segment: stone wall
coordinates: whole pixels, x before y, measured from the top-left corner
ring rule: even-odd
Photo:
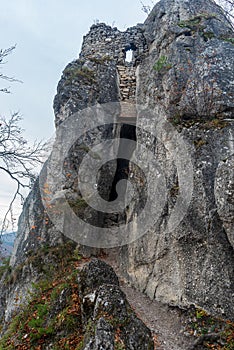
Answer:
[[[118,64],[124,64],[126,57],[126,52],[129,50],[133,50],[133,63],[136,64],[140,59],[147,51],[147,46],[143,31],[143,25],[138,25],[128,29],[124,32],[119,31],[117,28],[113,28],[103,23],[91,26],[90,32],[84,37],[82,48],[80,55],[80,59],[85,59],[91,56],[94,57],[108,57],[115,60]]]
[[[81,52],[78,59],[68,65],[65,69],[58,85],[58,91],[54,101],[55,121],[57,126],[71,114],[95,104],[96,102],[101,103],[123,101],[131,103],[135,103],[136,91],[136,68],[140,63],[149,50],[143,32],[143,24],[127,29],[124,33],[101,22],[101,24],[91,26],[90,32],[84,38]],[[132,62],[126,62],[126,52],[132,49]]]

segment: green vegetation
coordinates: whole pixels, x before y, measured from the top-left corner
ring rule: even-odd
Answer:
[[[90,151],[90,147],[84,144],[83,143],[80,147],[79,145],[79,149],[87,153]]]
[[[215,34],[212,32],[203,32],[203,36],[206,41],[207,41],[215,37]]]
[[[216,117],[216,116],[205,119],[197,118],[196,116],[188,118],[186,116],[180,115],[179,113],[168,119],[172,124],[174,126],[180,131],[183,127],[188,128],[196,124],[199,128],[208,130],[209,129],[218,129],[220,130],[224,128],[228,125],[228,122],[227,122],[220,117]],[[194,145],[198,148],[204,145],[205,144],[201,141]]]
[[[178,113],[179,114],[175,114],[171,119],[170,117],[170,122],[175,126],[181,125],[182,121],[183,123],[181,115]]]
[[[206,27],[204,20],[208,20],[213,18],[217,18],[215,14],[211,14],[203,13],[201,14],[200,14],[187,20],[183,20],[178,23],[178,26],[182,28],[188,28],[193,33],[198,32],[203,37],[205,41],[211,40],[211,39],[215,38],[215,34],[211,31],[205,31]]]
[[[158,72],[162,71],[163,70],[168,70],[172,68],[172,66],[169,62],[168,64],[168,59],[165,55],[161,56],[155,64],[153,68]]]
[[[201,17],[195,17],[188,20],[184,20],[179,22],[178,25],[179,26],[182,28],[186,28],[185,27],[192,29],[196,28],[200,23],[201,21]]]
[[[191,18],[187,20],[183,20],[178,23],[178,26],[182,28],[189,28],[192,32],[196,32],[197,31],[201,34],[205,41],[207,41],[216,37],[217,38],[217,39],[221,40],[234,44],[234,39],[233,37],[229,37],[221,36],[217,37],[215,35],[212,31],[205,31],[206,26],[204,25],[203,24],[203,20],[207,20],[209,19],[216,18],[218,17],[214,14],[208,14],[204,13],[197,16]]]
[[[201,339],[200,343],[203,349],[226,350],[234,350],[234,323],[230,321],[226,321],[216,317],[213,317],[206,312],[205,310],[192,308],[189,312],[190,322],[187,326],[187,331],[192,335],[193,333],[196,337]]]
[[[124,344],[117,342],[115,344],[115,350],[126,350],[126,348]]]
[[[1,279],[5,272],[10,272],[11,270],[11,268],[9,264],[10,260],[10,258],[6,258],[2,260],[0,267],[0,279]]]
[[[207,144],[207,142],[201,138],[198,138],[198,139],[194,141],[195,148],[198,149]]]
[[[83,145],[79,146],[79,149],[87,153],[89,153],[89,154],[93,159],[97,159],[100,160],[101,158],[101,156],[96,152],[91,151],[90,147],[86,146],[88,145],[82,144]]]
[[[111,61],[112,61],[112,58],[109,56],[105,55],[101,57],[89,57],[89,60],[97,64],[101,64],[102,65]]]
[[[221,118],[214,117],[213,119],[208,120],[204,122],[204,128],[207,129],[222,129],[224,128],[229,124]]]
[[[13,285],[21,276],[23,269],[27,266],[36,270],[38,275],[42,274],[48,278],[49,280],[53,274],[56,273],[57,269],[61,262],[67,259],[70,254],[71,257],[74,249],[74,243],[69,242],[61,246],[52,247],[48,247],[47,245],[42,246],[35,254],[28,254],[29,256],[23,263],[18,265],[14,270],[8,269],[8,273],[6,274],[5,279],[1,282],[8,286]],[[41,283],[43,289],[43,283],[48,283],[45,278]],[[38,289],[40,285],[39,283],[38,287]]]
[[[6,332],[0,341],[0,350],[10,350],[17,349],[32,350],[41,349],[48,344],[53,343],[53,349],[58,349],[62,350],[71,349],[73,350],[82,349],[83,334],[81,318],[81,311],[77,280],[77,267],[80,263],[82,259],[72,243],[69,243],[48,249],[47,248],[44,258],[55,256],[54,259],[56,267],[51,275],[37,282],[32,284],[33,290],[30,294],[28,305],[22,308],[18,315],[13,318]]]
[[[87,202],[82,198],[80,198],[75,201],[69,201],[69,205],[71,206],[74,211],[74,209],[78,210],[87,208],[88,206]]]
[[[88,83],[92,84],[96,83],[95,72],[87,67],[83,66],[70,66],[72,67],[67,67],[64,71],[64,73],[66,77],[66,83],[67,85],[80,80],[82,79],[85,82],[83,83]]]
[[[232,44],[234,44],[234,38],[232,37],[220,37],[220,40],[222,40]]]
[[[218,17],[214,14],[202,13],[198,15],[191,18],[187,20],[183,20],[178,23],[178,27],[179,26],[182,28],[190,28],[191,30],[195,30],[199,28],[202,21],[202,20],[206,20]]]

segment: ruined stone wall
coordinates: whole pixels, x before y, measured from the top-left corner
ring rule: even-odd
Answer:
[[[133,50],[133,64],[135,64],[140,58],[143,55],[147,52],[147,46],[143,31],[142,24],[128,29],[124,32],[119,31],[117,28],[113,28],[103,23],[95,25],[93,25],[90,30],[90,31],[84,38],[82,49],[80,55],[80,59],[84,59],[90,57],[108,57],[115,60],[119,64],[124,65],[126,57],[126,52],[129,50]]]
[[[124,32],[101,23],[91,27],[90,31],[84,38],[81,52],[78,59],[69,64],[65,69],[58,85],[58,92],[54,101],[55,121],[57,126],[71,114],[77,111],[93,105],[97,102],[102,103],[122,101],[131,103],[135,103],[136,91],[136,68],[140,63],[149,50],[145,39],[142,24],[128,29]],[[126,62],[126,52],[132,50],[132,62]]]
[[[124,64],[126,65],[118,65],[117,67],[119,79],[120,96],[120,100],[123,101],[135,102],[136,98],[136,69],[133,65],[129,64],[130,65]]]

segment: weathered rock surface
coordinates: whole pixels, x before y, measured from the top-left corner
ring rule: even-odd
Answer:
[[[212,0],[204,1],[185,1],[163,0],[156,5],[147,19],[144,26],[144,34],[147,39],[147,44],[149,48],[149,54],[139,68],[138,91],[138,103],[144,104],[148,97],[150,106],[161,105],[168,114],[169,118],[195,119],[209,118],[213,116],[217,117],[219,113],[233,117],[233,108],[234,76],[233,67],[234,63],[233,52],[233,29],[221,10]]]
[[[233,172],[234,90],[233,31],[221,10],[213,1],[175,1],[167,0],[158,2],[145,23],[145,31],[149,52],[137,69],[137,102],[154,111],[155,118],[142,115],[137,119],[137,139],[139,143],[149,144],[165,177],[167,185],[167,202],[158,221],[149,233],[139,240],[123,249],[122,256],[123,271],[127,273],[134,285],[151,297],[166,303],[184,306],[194,304],[204,308],[213,313],[220,314],[233,319],[234,315],[233,300],[234,295],[233,196]],[[147,137],[140,129],[145,128],[154,135],[160,126],[160,120],[168,119],[179,133],[171,128],[163,128],[156,141]],[[191,200],[187,208],[183,207],[174,217],[173,211],[182,193],[185,198],[191,193]],[[148,172],[156,181],[155,164],[149,164]],[[135,158],[145,162],[140,153],[136,151]],[[156,213],[158,209],[156,200],[152,205]],[[179,142],[185,140],[184,148],[180,149]],[[177,225],[180,215],[183,220]],[[133,215],[137,208],[132,208]]]
[[[82,269],[79,265],[82,260],[80,256],[77,261],[74,252],[70,249],[65,252],[70,254],[70,260],[64,253],[57,268],[63,268],[66,276],[54,271],[51,275],[47,274],[47,280],[43,275],[34,286],[34,292],[20,308],[18,317],[13,315],[10,324],[2,330],[3,337],[0,341],[0,347],[5,350],[14,348],[29,350],[38,348],[43,349],[77,349],[85,350],[116,349],[120,348],[132,350],[143,349],[147,350],[154,349],[154,342],[150,331],[135,314],[128,303],[125,294],[120,290],[118,278],[111,267],[102,261],[95,259],[85,265]],[[61,254],[67,247],[62,245],[56,250]],[[80,270],[72,269],[71,260]],[[72,276],[69,276],[69,269]]]
[[[136,134],[137,142],[146,146],[155,160],[148,164],[146,173],[153,187],[157,182],[156,168],[161,169],[166,183],[165,195],[166,201],[159,218],[146,235],[121,249],[119,262],[123,272],[133,285],[152,298],[166,303],[184,307],[194,304],[212,313],[234,319],[234,265],[233,206],[234,64],[233,30],[221,9],[212,0],[161,0],[154,8],[145,23],[121,32],[104,24],[94,25],[85,38],[79,59],[69,64],[64,70],[54,102],[55,122],[58,127],[76,112],[91,106],[108,102],[131,102],[134,108],[126,110],[136,122]],[[31,283],[43,275],[43,270],[37,268],[38,263],[32,264],[28,259],[40,251],[66,242],[66,238],[53,225],[43,204],[42,194],[48,195],[46,186],[41,190],[38,181],[26,202],[19,223],[19,229],[10,265],[17,274],[10,286],[3,285],[0,290],[1,310],[0,316],[6,321],[10,320],[14,311],[18,309],[21,300],[25,302]],[[112,223],[116,225],[126,219],[134,222],[148,192],[143,187],[141,201],[132,203],[124,215],[101,215],[82,203],[77,177],[81,162],[89,150],[99,142],[120,136],[124,129],[120,123],[88,130],[69,151],[57,191],[57,198],[64,193],[75,214],[99,227]],[[123,298],[114,277],[110,288],[98,286],[87,285],[83,291],[87,316],[96,317],[96,331],[87,335],[87,349],[94,349],[101,346],[100,334],[113,345],[113,325],[107,322],[111,312],[117,315]],[[97,175],[97,186],[103,198],[109,201],[121,163],[114,161],[105,165]],[[147,160],[137,147],[131,159],[139,165]],[[138,320],[132,326],[126,325],[123,342],[138,329]],[[125,316],[130,320],[125,300],[120,318],[122,323]],[[157,214],[158,208],[158,198],[151,202],[151,212]],[[125,61],[127,50],[133,50],[133,59],[131,63]],[[143,113],[135,108],[135,102],[151,112]],[[131,165],[127,170],[130,176],[139,175]],[[46,254],[39,255],[43,265],[49,262]],[[102,307],[107,313],[107,319],[99,312]],[[107,306],[98,301],[98,295],[107,302]],[[145,339],[138,348],[144,349]],[[135,224],[133,236],[139,228]],[[111,304],[114,294],[116,305]],[[96,251],[90,250],[90,255]]]
[[[145,325],[135,316],[130,307],[123,292],[120,289],[118,279],[112,268],[105,263],[97,259],[90,262],[81,272],[79,279],[79,287],[83,302],[83,315],[86,320],[92,320],[92,326],[85,335],[84,340],[84,350],[112,349],[114,350],[117,342],[119,346],[128,349],[154,349],[151,333]]]

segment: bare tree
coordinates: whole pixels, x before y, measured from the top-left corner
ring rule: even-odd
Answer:
[[[0,52],[0,66],[6,64],[6,60],[5,62],[6,57],[12,53],[16,46],[17,45],[14,45],[9,48],[5,49],[1,49]],[[10,77],[0,72],[0,78],[9,82],[22,82],[12,77]],[[10,93],[9,87],[7,88],[0,88],[0,92],[9,93]]]
[[[12,196],[9,206],[4,216],[0,229],[0,236],[7,228],[10,221],[13,227],[13,206],[18,196],[22,201],[24,200],[23,189],[31,188],[36,176],[35,169],[39,164],[43,162],[43,158],[46,154],[47,144],[42,142],[36,142],[32,145],[29,145],[28,141],[23,137],[23,130],[20,125],[21,118],[18,113],[13,113],[10,118],[0,117],[0,173],[5,173],[16,185],[16,189]],[[7,49],[0,50],[0,66],[6,63],[5,58],[15,49],[15,45]],[[0,78],[9,82],[13,82],[20,81],[12,77],[10,77],[0,72]],[[9,93],[9,88],[1,88],[0,92]]]
[[[8,120],[4,118],[0,118],[0,172],[3,172],[8,175],[11,180],[16,183],[16,189],[2,223],[1,233],[5,231],[7,226],[8,216],[10,215],[12,220],[12,213],[13,205],[17,197],[20,197],[22,201],[24,200],[23,189],[27,188],[30,189],[36,178],[35,168],[42,163],[46,152],[47,144],[40,142],[35,142],[31,147],[28,142],[23,136],[23,130],[19,124],[22,118],[15,112]]]
[[[231,22],[233,26],[234,18],[234,0],[216,0],[216,3],[220,5],[223,9],[225,13]]]
[[[229,19],[232,25],[234,25],[234,0],[215,0],[216,3],[222,7],[226,15]],[[142,6],[142,11],[148,15],[151,11],[153,7],[158,1],[159,0],[151,0],[149,5],[144,2],[145,1],[140,1]]]
[[[151,0],[151,4],[150,5],[146,5],[143,1],[140,1],[142,6],[142,11],[148,15],[149,15],[149,14],[154,6],[158,1],[159,0]]]

